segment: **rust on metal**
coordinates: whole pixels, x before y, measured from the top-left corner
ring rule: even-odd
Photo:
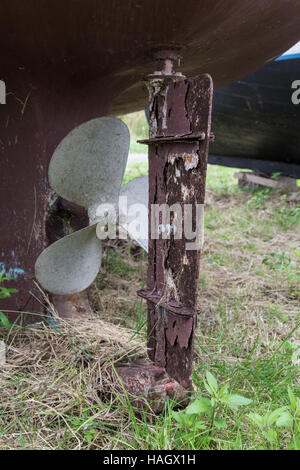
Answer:
[[[147,99],[141,79],[149,70],[153,70],[153,50],[170,49],[168,60],[178,44],[183,47],[184,57],[181,70],[188,76],[195,76],[206,70],[212,75],[217,86],[222,86],[246,76],[272,58],[278,56],[299,40],[299,0],[227,0],[215,0],[211,9],[211,2],[190,0],[144,0],[138,3],[134,0],[79,0],[71,2],[58,0],[47,1],[31,0],[26,2],[0,1],[0,17],[6,20],[2,22],[2,34],[5,39],[1,47],[1,79],[6,86],[5,104],[0,104],[0,124],[1,128],[0,147],[0,220],[2,228],[0,238],[0,270],[10,275],[18,292],[10,298],[2,299],[0,308],[15,312],[9,314],[12,321],[19,316],[19,312],[40,312],[39,292],[33,285],[35,260],[46,247],[45,222],[49,192],[47,173],[49,161],[57,145],[73,128],[91,119],[107,115],[121,115],[145,108]],[[158,72],[168,71],[170,64],[162,64],[165,70],[158,66]],[[36,321],[36,316],[26,315],[26,321]],[[161,53],[157,52],[157,58],[162,59]]]
[[[161,412],[167,397],[174,398],[183,405],[187,404],[192,385],[193,342],[199,308],[196,304],[199,274],[199,264],[201,245],[197,237],[196,224],[203,224],[203,220],[198,217],[198,206],[203,208],[205,197],[205,187],[208,147],[211,136],[210,131],[213,87],[211,77],[205,74],[190,80],[173,71],[172,61],[176,58],[175,54],[171,55],[169,51],[161,51],[158,57],[160,61],[159,68],[160,72],[147,76],[147,82],[150,99],[150,120],[149,139],[141,142],[149,145],[149,232],[148,237],[149,247],[148,260],[147,287],[138,291],[139,295],[147,301],[148,311],[148,356],[152,363],[142,363],[118,368],[114,380],[119,391],[125,387],[136,405],[140,408],[145,406],[145,398],[150,401],[154,411]],[[173,208],[178,207],[183,214],[186,207],[193,209],[189,229]],[[156,207],[169,207],[170,222],[164,225],[162,214],[156,212]]]
[[[150,362],[141,362],[133,365],[116,368],[116,373],[112,373],[112,379],[116,389],[120,394],[124,391],[123,386],[130,394],[131,403],[140,409],[145,409],[150,402],[153,412],[160,413],[163,409],[167,398],[176,399],[177,403],[182,406],[188,403],[188,395],[186,390],[180,386],[180,384],[173,379],[169,377],[164,368],[157,366]]]
[[[205,140],[205,136],[206,137],[204,133],[202,133],[197,136],[198,135],[184,135],[177,137],[162,137],[139,140],[136,142],[143,144],[152,144],[156,145],[158,143],[179,142],[183,142],[187,140],[191,140],[195,141],[200,140]]]
[[[166,204],[170,207],[179,203],[184,212],[186,203],[193,207],[192,226],[195,231],[196,217],[196,205],[204,205],[206,170],[210,129],[213,85],[209,74],[190,79],[176,75],[169,69],[169,73],[160,77],[151,75],[147,78],[150,97],[150,140],[143,143],[149,143],[149,228],[153,220],[152,205]],[[147,300],[148,308],[148,343],[149,357],[156,366],[164,368],[169,376],[187,390],[192,390],[192,374],[193,340],[199,310],[196,304],[199,273],[200,246],[193,250],[186,250],[186,243],[196,241],[188,238],[185,227],[178,227],[182,234],[181,238],[176,237],[173,232],[168,239],[160,235],[156,240],[149,236],[149,250],[147,288],[139,291],[139,295]],[[171,223],[176,225],[174,214]]]

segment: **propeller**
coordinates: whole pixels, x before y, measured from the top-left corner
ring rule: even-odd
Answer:
[[[120,197],[126,197],[126,210],[123,211],[122,205],[120,206],[119,223],[132,238],[148,253],[148,198],[149,189],[148,176],[141,176],[134,179],[121,188]]]
[[[57,241],[45,249],[38,258],[35,265],[35,274],[38,281],[45,290],[58,295],[70,295],[84,290],[94,281],[100,268],[102,255],[101,241],[97,236],[97,226],[107,220],[103,215],[105,204],[116,206],[118,199],[127,161],[130,141],[128,128],[121,120],[113,117],[103,117],[91,120],[75,128],[63,139],[54,152],[49,167],[49,183],[58,195],[69,201],[85,207],[88,211],[91,224],[87,227],[71,234]],[[99,214],[99,206],[103,211]]]

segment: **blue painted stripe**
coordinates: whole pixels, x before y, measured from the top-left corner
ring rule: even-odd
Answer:
[[[298,54],[291,54],[283,55],[277,58],[275,61],[279,61],[295,59],[299,59],[300,57],[300,53],[296,53]]]

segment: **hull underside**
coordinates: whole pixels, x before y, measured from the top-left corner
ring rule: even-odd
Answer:
[[[181,71],[190,77],[207,72],[211,74],[217,87],[246,75],[281,53],[297,41],[300,16],[298,0],[265,0],[261,2],[254,0],[229,0],[224,8],[224,1],[162,0],[110,0],[66,1],[32,0],[0,0],[0,13],[2,34],[1,53],[1,78],[6,84],[6,104],[0,106],[0,222],[1,226],[0,257],[1,271],[15,278],[15,286],[19,291],[17,295],[1,303],[1,310],[16,312],[40,312],[42,308],[39,294],[34,285],[34,264],[41,251],[54,240],[47,232],[47,224],[51,216],[53,193],[48,184],[48,165],[55,148],[71,129],[90,119],[104,115],[129,112],[146,108],[147,92],[141,80],[145,74],[155,70],[154,50],[180,46],[183,58]],[[77,229],[85,225],[75,211],[75,224]]]
[[[256,170],[266,173],[281,172],[283,175],[300,178],[300,105],[293,101],[292,97],[296,90],[291,85],[300,78],[300,58],[276,61],[260,69],[246,78],[215,90],[213,110],[213,130],[216,136],[215,142],[211,144],[209,162],[219,164]]]

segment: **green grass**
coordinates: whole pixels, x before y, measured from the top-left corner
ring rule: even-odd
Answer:
[[[137,143],[137,140],[146,139],[148,138],[149,129],[148,125],[144,111],[132,113],[120,117],[126,124],[129,127],[131,136],[130,143],[130,153],[147,153],[147,148],[143,145]]]
[[[8,401],[0,403],[0,448],[111,449],[277,449],[300,448],[298,425],[277,427],[276,423],[260,427],[251,420],[251,416],[267,417],[275,410],[289,406],[288,386],[299,398],[299,334],[300,326],[299,297],[299,209],[288,202],[282,193],[260,190],[240,190],[233,176],[234,170],[215,166],[208,166],[208,190],[212,199],[207,206],[205,218],[206,231],[199,286],[199,304],[202,310],[196,335],[193,379],[195,387],[194,399],[209,398],[205,386],[206,372],[210,371],[216,378],[220,386],[227,384],[230,391],[248,398],[252,402],[235,410],[222,404],[218,409],[216,415],[218,425],[210,426],[210,417],[204,415],[184,418],[181,425],[175,418],[174,403],[168,401],[163,413],[157,417],[148,411],[136,415],[132,406],[126,398],[116,395],[112,402],[103,396],[91,399],[85,382],[72,389],[72,377],[82,373],[80,366],[55,362],[47,364],[46,373],[54,377],[49,388],[55,388],[57,369],[63,382],[72,391],[62,411],[58,414],[56,403],[50,410],[44,402],[45,394],[25,385],[35,380],[26,370],[11,374],[10,386],[14,391]],[[146,339],[146,305],[134,293],[145,284],[146,257],[140,251],[132,252],[127,246],[116,249],[108,246],[101,273],[94,289],[95,298],[93,304],[101,318],[108,318],[112,322],[130,328],[133,338]],[[146,165],[136,164],[126,170],[125,181],[147,172]],[[38,424],[42,412],[47,422],[43,431]],[[39,410],[28,405],[31,400],[40,402]],[[204,428],[196,429],[196,423],[203,423]],[[15,411],[13,415],[7,411],[11,406]]]
[[[171,402],[167,403],[165,411],[161,416],[156,417],[153,423],[148,423],[145,416],[133,423],[128,431],[129,438],[118,436],[117,447],[121,445],[128,449],[139,449],[156,450],[165,449],[169,450],[176,449],[180,450],[189,449],[252,449],[297,448],[299,444],[299,436],[292,429],[280,428],[275,442],[271,442],[264,436],[259,428],[253,425],[249,419],[249,414],[253,412],[263,415],[280,407],[289,406],[289,400],[287,386],[299,379],[299,372],[296,366],[291,365],[291,347],[287,344],[282,350],[266,360],[251,361],[251,357],[234,365],[229,365],[219,357],[215,357],[208,363],[201,364],[194,372],[194,382],[199,391],[194,398],[201,396],[209,397],[204,386],[205,371],[210,370],[218,380],[220,384],[227,384],[230,389],[252,399],[251,404],[236,411],[225,407],[221,408],[217,418],[226,421],[226,429],[213,428],[210,432],[202,430],[193,430],[193,427],[184,429],[178,427],[174,419],[173,406]],[[296,446],[294,440],[298,439]]]
[[[0,404],[0,448],[109,449],[192,449],[300,449],[299,420],[285,426],[267,423],[271,412],[283,408],[290,409],[289,387],[300,398],[299,350],[300,340],[300,286],[299,282],[300,226],[300,207],[289,203],[285,194],[264,189],[240,190],[233,175],[236,169],[208,165],[207,184],[209,198],[205,214],[205,242],[202,254],[198,302],[201,309],[196,335],[193,379],[195,387],[193,401],[210,397],[206,387],[207,370],[216,378],[220,387],[226,384],[230,392],[248,398],[249,404],[233,409],[225,403],[220,403],[216,411],[217,423],[211,427],[211,417],[205,413],[192,417],[174,414],[175,403],[167,401],[164,412],[156,416],[148,410],[137,415],[126,396],[115,394],[114,399],[101,395],[92,394],[87,381],[72,382],[72,377],[84,374],[87,364],[65,364],[59,361],[45,362],[45,377],[51,378],[47,394],[62,382],[69,395],[62,405],[55,401],[49,409],[40,378],[34,377],[27,367],[11,372],[8,393],[0,379],[0,392],[7,397]],[[132,337],[145,341],[147,312],[145,303],[136,295],[136,291],[145,285],[147,256],[126,246],[107,245],[100,275],[92,291],[92,303],[101,318],[130,329]],[[147,163],[128,164],[123,184],[135,177],[147,174]],[[250,418],[257,415],[266,420],[261,427]],[[42,413],[45,425],[40,424]],[[204,427],[196,428],[203,422]]]
[[[123,181],[123,185],[127,183],[133,179],[138,177],[147,175],[148,173],[148,162],[146,161],[144,162],[136,163],[132,162],[128,163],[127,166],[125,175]]]
[[[213,202],[208,205],[205,216],[206,243],[202,257],[202,273],[200,279],[200,304],[205,312],[200,322],[195,347],[195,359],[194,382],[202,394],[205,370],[210,370],[222,384],[227,383],[235,391],[253,399],[250,406],[233,415],[231,410],[223,410],[223,416],[228,422],[226,430],[215,430],[208,440],[205,436],[187,432],[180,436],[172,418],[172,404],[167,407],[165,414],[157,418],[153,426],[140,421],[138,435],[122,443],[127,447],[154,449],[190,448],[250,449],[299,448],[299,436],[290,428],[276,428],[276,438],[273,442],[265,429],[260,429],[251,422],[248,416],[250,412],[263,415],[289,404],[288,385],[299,395],[299,363],[293,362],[299,336],[300,311],[299,306],[299,259],[296,255],[299,251],[299,231],[300,223],[299,208],[288,203],[286,195],[266,189],[239,189],[233,175],[236,169],[208,165],[207,187],[213,194]],[[127,167],[126,182],[137,175],[147,174],[147,164],[134,164]]]

